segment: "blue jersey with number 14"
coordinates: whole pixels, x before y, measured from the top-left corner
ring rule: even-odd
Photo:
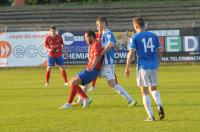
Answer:
[[[159,42],[158,37],[153,33],[147,31],[143,31],[143,32],[136,33],[135,36],[134,34],[130,40],[130,44],[129,49],[133,49],[136,50],[137,60],[137,62],[138,68],[147,69],[157,69],[159,64],[157,48],[161,48],[161,46]]]

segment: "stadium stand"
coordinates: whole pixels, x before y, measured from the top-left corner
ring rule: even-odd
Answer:
[[[88,29],[96,30],[95,21],[96,17],[100,16],[104,16],[108,17],[110,27],[114,30],[117,31],[132,30],[131,23],[131,18],[138,15],[143,16],[146,20],[148,29],[166,29],[185,28],[189,28],[200,27],[200,4],[183,4],[179,5],[172,5],[152,6],[144,7],[146,6],[134,7],[126,5],[104,7],[103,5],[98,5],[97,7],[89,6],[85,6],[77,8],[73,7],[57,6],[35,6],[13,7],[0,8],[0,32],[5,30],[5,26],[7,31],[39,31],[48,30],[49,26],[54,25],[61,29],[69,31],[84,31]]]

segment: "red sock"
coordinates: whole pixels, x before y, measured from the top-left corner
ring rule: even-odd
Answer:
[[[115,80],[118,85],[118,82],[117,77],[115,72]]]
[[[67,75],[65,70],[63,70],[61,71],[62,75],[63,78],[65,83],[67,82]]]
[[[70,87],[69,96],[67,101],[68,103],[72,103],[75,96],[77,92],[77,86],[74,85],[70,85]]]
[[[77,94],[82,98],[88,98],[84,91],[82,90],[80,86],[77,86]]]
[[[95,87],[97,78],[95,78],[92,82],[92,87]]]
[[[46,74],[46,82],[49,83],[50,73],[50,71],[47,71]]]

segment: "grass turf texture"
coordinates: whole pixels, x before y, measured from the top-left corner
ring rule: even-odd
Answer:
[[[25,68],[0,69],[0,132],[7,132],[55,132],[64,131],[68,132],[72,131],[77,132],[108,132],[151,131],[155,132],[166,131],[166,132],[173,131],[179,132],[196,131],[200,131],[199,125],[200,123],[200,84],[200,73],[199,71],[200,65],[189,65],[167,66],[160,66],[159,73],[159,84],[158,88],[161,94],[162,102],[163,102],[166,114],[166,118],[162,121],[150,122],[144,122],[143,119],[147,116],[143,107],[139,88],[137,88],[135,78],[135,69],[133,68],[129,79],[126,79],[124,75],[124,66],[116,66],[116,70],[119,83],[126,88],[126,89],[138,102],[137,106],[133,108],[128,107],[127,102],[113,90],[107,86],[106,80],[102,79],[97,80],[96,90],[88,94],[94,102],[87,108],[83,109],[79,106],[75,106],[68,110],[58,110],[58,107],[65,103],[69,87],[64,87],[62,78],[58,68],[54,68],[51,75],[50,84],[48,89],[44,89],[44,78],[45,68]],[[71,78],[85,66],[69,66],[66,68],[69,78]],[[158,118],[157,109],[152,99],[153,108],[157,120]]]

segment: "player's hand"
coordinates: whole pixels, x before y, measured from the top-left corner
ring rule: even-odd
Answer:
[[[58,52],[60,50],[55,48],[51,51],[54,53]]]
[[[51,51],[54,53],[56,53],[56,49],[55,48]]]
[[[126,68],[125,71],[125,76],[128,78],[130,74],[130,70]]]
[[[100,56],[101,59],[104,55],[101,51]]]

